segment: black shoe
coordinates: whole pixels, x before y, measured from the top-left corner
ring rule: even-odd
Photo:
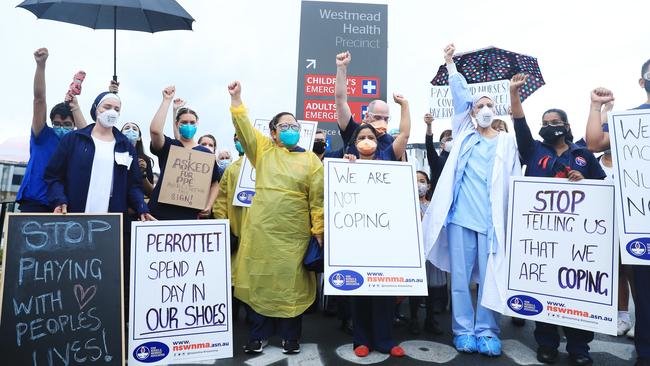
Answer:
[[[514,326],[521,327],[525,326],[525,319],[521,318],[512,317],[511,320],[511,321]]]
[[[284,340],[282,341],[283,353],[286,354],[296,354],[300,352],[300,346],[297,340],[290,340],[288,341]]]
[[[548,364],[552,364],[556,362],[558,358],[558,350],[553,348],[541,347],[539,347],[537,351],[537,360],[543,363]]]
[[[593,361],[589,355],[579,354],[577,355],[569,355],[572,365],[577,366],[583,366],[592,365]]]
[[[432,333],[436,335],[441,335],[444,333],[437,322],[438,321],[432,320],[425,320],[424,330],[430,333]]]
[[[421,333],[419,324],[417,319],[411,319],[408,326],[409,333],[413,335],[418,335]]]
[[[634,366],[650,366],[650,362],[649,360],[641,359],[637,358],[636,362],[635,362]]]
[[[255,354],[262,353],[264,347],[268,345],[268,341],[266,340],[253,340],[244,346],[244,352],[248,354]]]

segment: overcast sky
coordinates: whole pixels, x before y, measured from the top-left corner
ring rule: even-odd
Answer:
[[[401,92],[411,101],[413,126],[410,142],[424,142],[423,114],[428,110],[430,81],[443,61],[442,48],[452,40],[460,52],[492,45],[537,57],[546,83],[523,104],[533,131],[538,131],[542,111],[551,108],[566,109],[576,137],[584,135],[590,90],[600,85],[614,89],[617,109],[627,109],[645,102],[645,93],[638,85],[641,64],[650,57],[649,4],[645,1],[482,1],[440,1],[388,0],[388,93]],[[227,83],[236,78],[243,82],[243,98],[253,118],[269,118],[280,111],[295,111],[300,12],[300,0],[256,1],[222,1],[180,0],[181,5],[196,19],[193,31],[150,33],[118,31],[118,73],[123,104],[121,122],[136,121],[146,130],[160,103],[162,89],[169,84],[176,84],[177,95],[187,100],[200,116],[199,134],[211,133],[217,136],[219,148],[233,149]],[[3,51],[0,61],[4,78],[0,98],[4,103],[0,142],[6,138],[22,136],[28,138],[32,112],[32,84],[35,65],[32,54],[37,47],[48,47],[50,52],[46,71],[48,110],[63,98],[74,73],[81,69],[88,73],[80,100],[87,119],[92,99],[105,89],[112,75],[112,31],[91,29],[49,20],[38,20],[30,12],[15,7],[19,0],[0,1],[0,34]],[[435,121],[436,133],[449,126],[449,121]],[[398,118],[393,118],[390,124],[397,128]],[[171,135],[171,124],[168,120],[166,133]]]

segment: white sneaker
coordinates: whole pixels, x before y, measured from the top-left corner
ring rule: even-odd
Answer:
[[[633,329],[633,326],[630,320],[624,319],[619,318],[617,324],[617,335],[620,336],[624,335],[631,329]]]
[[[634,339],[635,333],[635,329],[633,325],[627,333],[627,337],[631,339]]]

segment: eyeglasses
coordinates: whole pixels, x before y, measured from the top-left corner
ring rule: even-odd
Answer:
[[[374,121],[384,120],[387,122],[389,122],[390,118],[390,116],[378,115],[371,112],[368,112],[368,117]]]
[[[278,124],[277,126],[276,124],[276,129],[280,131],[286,131],[290,129],[294,131],[300,131],[300,125],[288,124]]]
[[[71,122],[52,122],[52,126],[55,127],[73,128],[74,126],[75,125]]]
[[[541,125],[544,127],[548,126],[557,127],[564,126],[565,124],[565,122],[560,120],[555,120],[551,121],[542,121]]]

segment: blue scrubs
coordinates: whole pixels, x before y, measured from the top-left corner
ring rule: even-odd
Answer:
[[[477,132],[466,139],[462,147],[456,171],[456,181],[454,185],[454,197],[447,224],[451,271],[452,311],[452,328],[454,335],[467,335],[495,337],[499,334],[498,320],[499,314],[480,305],[490,249],[494,237],[491,215],[490,194],[492,171],[498,138],[485,138]],[[473,271],[477,269],[480,279],[477,304],[476,319],[469,287]]]

